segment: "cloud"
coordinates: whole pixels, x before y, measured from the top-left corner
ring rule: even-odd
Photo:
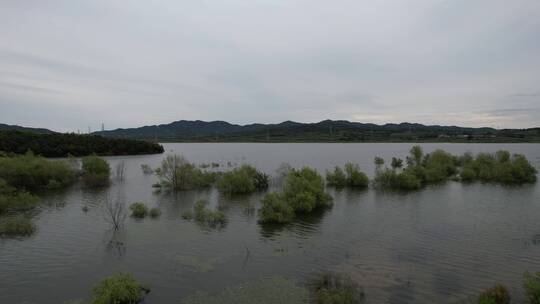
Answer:
[[[89,125],[96,128],[103,122],[110,128],[162,123],[183,119],[227,120],[236,123],[295,121],[316,121],[330,118],[382,123],[407,121],[431,124],[514,127],[531,127],[540,125],[538,83],[540,76],[540,1],[530,0],[509,3],[503,0],[456,1],[428,0],[337,1],[307,0],[142,1],[138,2],[53,0],[46,2],[4,1],[0,3],[0,104],[0,122],[56,128],[60,130],[84,130]],[[45,108],[50,116],[41,115]]]

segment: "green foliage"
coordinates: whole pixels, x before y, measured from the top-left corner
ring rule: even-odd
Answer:
[[[510,296],[508,291],[506,287],[500,284],[496,284],[495,286],[485,290],[479,296],[477,302],[479,304],[510,304]]]
[[[334,172],[326,172],[326,180],[328,185],[338,187],[347,187],[366,188],[369,183],[369,179],[364,173],[360,171],[358,164],[347,163],[345,166],[345,170],[343,170],[339,167],[335,166]]]
[[[9,211],[25,211],[34,208],[38,201],[37,197],[25,191],[18,191],[13,187],[7,184],[5,180],[0,179],[0,214]]]
[[[374,180],[374,184],[376,188],[383,189],[398,190],[405,191],[416,190],[421,188],[421,181],[413,174],[408,171],[401,172],[397,172],[394,170],[387,169],[377,172]]]
[[[269,181],[269,177],[265,174],[259,171],[251,165],[242,165],[242,166],[231,171],[224,173],[220,180],[218,181],[217,186],[220,192],[227,194],[246,194],[254,192],[256,190],[262,190],[268,188]]]
[[[525,272],[523,276],[523,286],[525,290],[525,293],[529,301],[529,303],[534,304],[540,304],[540,272],[535,272],[537,273],[532,274],[528,272]]]
[[[523,155],[515,154],[511,156],[509,152],[505,151],[499,151],[494,154],[481,153],[474,157],[469,158],[461,157],[462,166],[460,176],[463,181],[477,181],[498,183],[505,184],[512,184],[535,183],[537,178],[536,175],[537,171]]]
[[[137,218],[145,218],[148,214],[149,213],[148,208],[143,202],[137,202],[130,205],[130,209],[132,212],[131,216]]]
[[[423,181],[426,183],[435,183],[447,180],[447,178],[457,173],[457,167],[456,165],[458,162],[457,158],[446,152],[439,149],[429,154],[427,154],[422,163],[425,173]]]
[[[161,214],[161,210],[159,208],[155,207],[153,208],[151,208],[149,214],[151,218],[156,218],[160,216]]]
[[[317,304],[356,304],[363,303],[365,299],[365,295],[361,288],[354,282],[350,278],[341,276],[336,274],[323,274],[315,284],[315,299]]]
[[[168,155],[162,162],[161,167],[155,170],[156,175],[160,178],[162,185],[175,191],[198,189],[211,186],[215,182],[217,175],[216,173],[203,171],[201,169],[190,163],[181,155]]]
[[[194,207],[194,213],[193,211],[195,221],[200,224],[206,225],[212,227],[221,227],[225,225],[227,220],[224,213],[218,210],[211,210],[206,207],[207,201],[203,200],[199,200]]]
[[[305,167],[299,170],[294,169],[290,171],[286,179],[283,191],[283,196],[288,203],[295,211],[295,213],[308,213],[317,208],[331,205],[332,198],[325,192],[325,186],[323,178],[315,170],[308,167]]]
[[[186,210],[181,213],[181,217],[186,220],[191,220],[193,218],[193,214],[192,210],[188,209],[190,210]]]
[[[163,148],[161,145],[145,141],[122,139],[113,139],[95,135],[84,135],[55,133],[49,134],[39,134],[27,132],[13,131],[0,131],[0,151],[3,151],[18,154],[23,154],[29,150],[33,151],[37,154],[47,157],[66,157],[70,154],[74,156],[86,156],[94,153],[100,155],[125,155],[148,154],[163,153]]]
[[[0,237],[11,237],[24,236],[28,236],[34,233],[36,229],[35,226],[30,219],[22,215],[15,216],[11,216],[0,218]]]
[[[111,169],[107,161],[97,155],[93,154],[94,155],[87,156],[82,159],[82,175],[83,181],[86,186],[93,187],[101,187],[109,185],[110,179],[110,173]]]
[[[382,167],[384,164],[385,163],[383,158],[377,156],[376,158],[375,156],[374,163],[376,167],[376,170],[379,171]]]
[[[148,288],[142,285],[129,274],[119,273],[120,274],[113,275],[99,282],[93,289],[93,295],[92,304],[135,304],[140,303],[143,299],[145,294],[149,292]]]
[[[281,194],[275,192],[269,193],[262,199],[262,207],[258,211],[260,222],[265,223],[285,223],[290,222],[293,218],[295,214],[294,210],[287,202]]]
[[[423,155],[423,149],[419,146],[413,146],[410,151],[410,157],[409,155],[406,159],[408,166],[420,166],[422,161]]]
[[[73,183],[77,178],[76,172],[66,161],[56,161],[48,160],[42,157],[36,156],[31,152],[25,154],[11,157],[0,157],[0,179],[3,179],[9,185],[20,190],[35,191],[48,189],[65,187]]]
[[[391,163],[391,167],[394,169],[402,168],[403,164],[403,160],[399,158],[393,157],[392,158]]]

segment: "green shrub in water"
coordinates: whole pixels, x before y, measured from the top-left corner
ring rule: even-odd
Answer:
[[[19,190],[34,191],[61,188],[65,187],[76,181],[77,175],[76,169],[69,165],[67,161],[50,160],[37,156],[30,152],[23,155],[14,156],[12,157],[0,156],[0,179],[2,179],[9,185]]]
[[[36,228],[30,219],[22,215],[15,216],[11,216],[0,218],[0,236],[3,237],[29,236],[35,232]]]
[[[168,155],[162,162],[161,167],[155,170],[156,175],[160,178],[160,185],[168,188],[174,191],[178,191],[205,188],[211,186],[215,181],[218,173],[203,171],[196,166],[190,163],[181,155]]]
[[[136,304],[141,302],[144,298],[145,294],[149,292],[148,288],[142,285],[134,279],[132,275],[123,273],[118,273],[120,274],[113,275],[99,282],[93,289],[93,295],[92,304]]]
[[[338,187],[345,187],[347,183],[347,177],[345,173],[341,167],[336,166],[333,172],[327,171],[326,174],[326,181],[328,185]]]
[[[405,191],[416,190],[421,188],[421,181],[413,174],[408,171],[398,172],[394,170],[387,169],[377,172],[375,177],[374,182],[375,187],[381,189],[385,189]]]
[[[317,304],[354,304],[363,303],[365,299],[365,295],[361,288],[354,282],[350,278],[335,274],[323,274],[315,284],[315,299]]]
[[[332,198],[325,191],[325,186],[323,178],[313,168],[305,167],[299,170],[292,169],[287,176],[283,191],[283,197],[287,202],[295,211],[295,213],[308,213],[317,208],[331,206],[332,202]]]
[[[326,172],[326,180],[328,185],[338,187],[347,187],[366,188],[369,184],[369,179],[364,173],[360,171],[358,164],[347,163],[344,170],[336,166],[333,172]]]
[[[223,174],[217,185],[220,192],[227,194],[248,194],[253,192],[256,190],[262,190],[268,188],[269,180],[269,176],[259,171],[251,165],[243,165]]]
[[[137,218],[145,218],[148,214],[149,213],[148,208],[143,202],[138,202],[131,204],[130,207],[129,207],[132,212],[131,216]]]
[[[295,215],[294,210],[286,201],[281,194],[274,192],[272,193],[268,193],[262,200],[262,206],[259,210],[258,213],[261,223],[286,223],[291,221]]]
[[[523,277],[523,286],[525,290],[525,293],[529,301],[529,303],[534,304],[540,304],[540,272],[537,272],[533,274],[526,272]]]
[[[193,219],[193,214],[192,210],[186,210],[181,213],[181,217],[186,220],[190,220]]]
[[[224,213],[218,210],[211,210],[206,207],[207,201],[203,200],[199,200],[194,207],[194,213],[193,211],[195,221],[201,224],[207,225],[211,227],[222,226],[226,225],[226,218]]]
[[[461,171],[460,176],[463,181],[477,181],[498,183],[505,184],[514,184],[535,183],[537,178],[536,175],[537,171],[523,155],[517,154],[510,156],[510,153],[506,151],[499,151],[495,154],[481,153],[474,157],[460,158],[463,166]]]
[[[510,304],[510,296],[508,291],[506,287],[500,284],[496,284],[495,286],[485,290],[485,291],[480,294],[477,300],[478,304]]]
[[[86,157],[82,158],[82,179],[86,186],[91,187],[101,187],[109,185],[110,181],[110,167],[107,161],[100,157],[94,154]]]
[[[153,208],[151,208],[149,213],[150,217],[155,218],[159,217],[161,214],[161,210],[159,208],[155,207]]]
[[[9,211],[24,211],[29,210],[35,207],[38,201],[37,197],[25,191],[18,191],[13,187],[9,185],[2,179],[0,179],[0,214]]]

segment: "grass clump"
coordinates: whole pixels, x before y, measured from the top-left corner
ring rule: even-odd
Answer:
[[[111,169],[107,161],[94,154],[89,156],[82,158],[82,179],[85,185],[89,187],[101,187],[108,186],[110,182],[110,173]]]
[[[528,272],[525,272],[523,276],[523,288],[525,289],[525,293],[530,304],[540,304],[540,272],[537,272],[532,274]]]
[[[38,201],[37,197],[23,190],[18,191],[12,186],[8,185],[6,181],[0,178],[0,214],[4,213],[8,211],[24,211],[29,210],[35,207]]]
[[[328,207],[332,205],[332,197],[325,192],[325,185],[323,177],[313,169],[306,167],[299,170],[293,169],[287,174],[282,193],[271,193],[265,196],[262,201],[262,206],[259,211],[260,223],[282,223],[289,222],[295,215],[303,213],[309,213],[319,208]]]
[[[478,296],[477,303],[480,304],[510,304],[510,296],[508,291],[506,287],[500,284],[496,284],[496,285],[484,291]]]
[[[151,218],[158,218],[161,214],[161,210],[159,208],[155,207],[150,209],[149,214]]]
[[[131,204],[130,207],[129,207],[132,212],[131,215],[132,217],[142,219],[140,218],[145,218],[149,213],[148,207],[142,202],[138,202]]]
[[[217,173],[203,171],[196,166],[190,163],[181,155],[168,155],[162,162],[161,167],[155,170],[156,175],[160,178],[161,185],[174,191],[197,189],[208,187],[212,185],[216,181]]]
[[[328,185],[338,187],[347,187],[364,188],[368,187],[369,183],[369,179],[366,174],[360,171],[358,164],[347,163],[344,170],[337,166],[335,168],[333,172],[326,171],[326,180]]]
[[[77,180],[77,173],[76,169],[69,165],[67,161],[52,161],[39,156],[35,156],[31,151],[25,154],[11,157],[5,156],[0,156],[0,179],[2,179],[9,185],[19,190],[23,190],[32,192],[37,191],[55,189],[67,187]]]
[[[327,274],[323,274],[316,282],[314,287],[315,289],[315,302],[318,304],[356,304],[363,303],[365,299],[365,295],[361,288],[354,282],[350,278],[335,274],[329,273]]]
[[[224,173],[217,185],[220,192],[227,194],[248,194],[258,190],[263,190],[269,187],[269,177],[264,173],[259,171],[251,165],[244,165],[231,171]]]
[[[212,210],[206,207],[207,201],[203,200],[199,200],[195,205],[193,214],[196,222],[200,224],[206,225],[212,227],[223,227],[226,223],[226,218],[224,213],[218,210]]]
[[[29,236],[35,232],[36,228],[30,219],[22,215],[18,215],[14,216],[11,216],[0,218],[0,236],[3,237]]]
[[[106,278],[97,284],[93,289],[93,295],[92,304],[136,304],[141,302],[144,298],[144,297],[150,290],[134,279],[132,275],[123,273],[120,273]]]

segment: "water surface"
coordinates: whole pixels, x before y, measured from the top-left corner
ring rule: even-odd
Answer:
[[[76,185],[64,192],[48,195],[35,218],[38,230],[34,236],[18,240],[0,240],[0,303],[60,303],[74,299],[89,299],[91,287],[102,278],[118,271],[128,271],[153,288],[145,303],[180,303],[182,299],[201,291],[216,293],[226,288],[263,278],[284,277],[305,285],[322,271],[346,272],[363,286],[369,303],[454,303],[498,282],[509,286],[514,300],[522,300],[521,277],[524,271],[540,271],[540,188],[539,184],[511,187],[476,183],[469,185],[451,182],[407,194],[380,193],[374,190],[361,191],[328,189],[335,202],[333,209],[304,218],[289,226],[272,229],[258,225],[256,211],[262,194],[229,198],[222,196],[214,189],[176,193],[154,193],[151,186],[158,178],[143,174],[139,166],[146,163],[156,168],[167,153],[181,153],[194,163],[218,162],[225,171],[230,166],[246,163],[252,164],[272,175],[284,161],[295,167],[312,166],[321,172],[349,161],[358,163],[365,172],[372,176],[375,155],[389,159],[393,156],[405,157],[412,145],[406,144],[165,144],[166,154],[107,158],[113,168],[120,161],[126,162],[126,179],[102,191],[91,191]],[[120,197],[129,203],[143,201],[162,210],[161,218],[138,220],[127,218],[125,229],[114,235],[109,230],[102,208],[106,196],[112,199]],[[536,167],[540,169],[540,144],[422,144],[427,153],[439,147],[457,155],[466,152],[492,152],[502,149],[526,155]],[[221,229],[212,229],[181,219],[180,212],[191,208],[197,199],[209,199],[212,206],[221,208],[228,217],[228,224]],[[88,212],[83,212],[82,206],[88,206]]]

